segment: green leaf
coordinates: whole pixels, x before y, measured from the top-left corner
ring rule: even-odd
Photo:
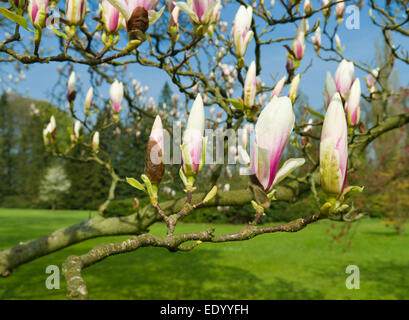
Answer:
[[[126,177],[126,182],[132,186],[133,187],[142,191],[145,191],[145,188],[140,182],[133,178],[130,178]]]
[[[243,103],[237,100],[233,99],[227,99],[227,101],[231,103],[236,109],[243,110],[244,108],[244,107]]]
[[[26,19],[22,16],[14,13],[6,9],[7,8],[0,7],[0,13],[8,19],[15,22],[16,23],[25,29],[31,32],[33,32],[32,30],[28,29],[28,24]]]
[[[306,106],[305,105],[305,109],[310,113],[313,115],[314,115],[322,119],[326,118],[323,116],[325,115],[323,115],[320,113]]]
[[[217,190],[217,186],[213,186],[213,187],[203,200],[203,203],[206,203],[212,199],[216,195],[218,188]]]
[[[57,29],[53,27],[51,27],[52,28],[50,29],[60,37],[64,37],[62,38],[67,39],[67,35]]]

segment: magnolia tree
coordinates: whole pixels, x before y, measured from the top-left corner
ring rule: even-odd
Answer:
[[[40,200],[51,204],[52,209],[54,210],[56,206],[56,202],[65,194],[66,194],[71,186],[71,183],[68,179],[62,166],[57,165],[49,168],[46,172],[40,185],[39,196]]]
[[[321,219],[353,221],[364,216],[352,204],[350,196],[363,190],[362,186],[347,185],[347,174],[356,170],[364,163],[363,151],[374,139],[409,122],[409,115],[404,107],[397,113],[390,113],[386,107],[391,99],[399,98],[399,93],[388,82],[395,60],[407,66],[409,59],[405,49],[394,44],[394,32],[400,37],[408,36],[406,0],[387,1],[381,7],[372,0],[368,4],[373,25],[381,31],[390,54],[384,66],[354,61],[345,55],[338,29],[343,22],[353,28],[359,25],[360,4],[353,1],[307,1],[287,0],[264,2],[201,0],[163,2],[156,0],[102,0],[97,8],[85,0],[50,1],[46,0],[10,0],[0,11],[10,22],[1,27],[7,30],[9,36],[0,43],[1,61],[27,65],[57,62],[65,94],[58,101],[63,108],[65,103],[74,123],[70,129],[58,128],[58,119],[52,118],[43,131],[45,149],[57,157],[101,164],[112,177],[108,198],[100,207],[98,216],[0,252],[0,274],[7,276],[18,266],[65,247],[94,237],[120,235],[133,235],[125,241],[101,245],[82,255],[68,257],[63,266],[69,298],[81,299],[88,298],[88,290],[82,275],[83,269],[112,255],[130,252],[146,246],[162,247],[174,251],[190,251],[204,242],[214,243],[249,240],[261,234],[280,232],[296,232]],[[151,127],[146,149],[145,170],[140,177],[120,176],[114,167],[104,139],[120,122],[139,137],[145,128]],[[254,218],[247,226],[229,234],[215,234],[215,228],[189,233],[177,234],[177,223],[200,208],[249,204],[254,208]],[[127,73],[130,65],[160,69],[179,90],[184,100],[178,95],[173,96],[171,105],[157,106],[154,100],[146,96],[147,88]],[[338,63],[335,75],[328,72],[310,95],[320,95],[323,86],[325,115],[316,107],[300,105],[299,84],[307,72],[314,72],[314,66],[304,62],[306,49],[314,52],[324,65],[326,61]],[[265,211],[273,201],[295,201],[307,193],[315,195],[317,210],[314,215],[273,226],[261,226]],[[135,188],[135,197],[143,193],[149,196],[150,204],[140,209],[135,199],[135,213],[125,217],[105,217],[104,212],[113,199],[118,183],[126,183]],[[287,48],[277,72],[285,68],[285,75],[262,82],[263,57],[274,54],[273,45]],[[163,179],[180,179],[186,196],[170,201],[161,201]],[[248,187],[217,189],[217,182],[223,171],[247,177]],[[360,120],[362,104],[379,105],[376,121],[364,123]],[[160,237],[148,233],[148,227],[158,221],[165,221],[168,235]],[[91,78],[85,91],[78,84],[80,66],[87,67]],[[319,187],[327,196],[322,203],[317,194]],[[70,136],[71,145],[62,144],[62,136]],[[357,69],[366,74],[365,78],[356,77]],[[47,54],[43,46],[50,47],[52,42],[55,47]],[[289,158],[288,142],[296,158]]]

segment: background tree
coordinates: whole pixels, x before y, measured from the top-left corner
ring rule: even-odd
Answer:
[[[39,193],[40,200],[51,204],[51,209],[54,210],[58,201],[66,194],[71,186],[71,182],[67,177],[63,166],[59,165],[55,165],[49,168],[48,168],[41,182]]]

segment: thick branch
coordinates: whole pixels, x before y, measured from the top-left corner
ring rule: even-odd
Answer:
[[[149,205],[144,208],[139,212],[126,217],[119,217],[105,218],[98,216],[71,226],[57,230],[47,235],[13,247],[0,252],[0,275],[4,276],[8,276],[12,270],[21,265],[74,244],[93,238],[105,236],[122,235],[129,235],[140,234],[146,232],[149,226],[161,219],[159,215],[155,209]],[[208,207],[217,206],[228,206],[241,205],[249,203],[256,198],[253,193],[249,188],[244,190],[234,190],[227,192],[218,192],[216,196],[204,205]],[[309,190],[310,185],[308,182],[302,183],[295,180],[290,180],[286,185],[277,188],[276,199],[284,201],[294,201],[298,195]],[[161,208],[166,212],[172,214],[177,213],[185,204],[187,198],[182,198],[177,200],[167,201],[160,204]],[[193,203],[199,203],[204,197],[206,193],[194,193],[192,200]]]
[[[85,282],[82,276],[82,270],[110,256],[134,251],[141,247],[161,247],[169,249],[171,251],[188,251],[192,249],[202,242],[212,242],[214,243],[249,240],[261,234],[280,232],[296,232],[301,230],[309,224],[316,221],[321,217],[317,214],[305,219],[301,218],[282,225],[267,227],[256,227],[251,225],[236,232],[231,234],[217,235],[213,235],[214,229],[211,229],[198,232],[159,237],[148,234],[132,237],[119,243],[102,244],[97,246],[87,253],[80,256],[69,256],[63,266],[63,273],[67,282],[67,296],[72,299],[88,299],[88,290]],[[188,241],[200,241],[189,247],[181,247],[181,245]]]

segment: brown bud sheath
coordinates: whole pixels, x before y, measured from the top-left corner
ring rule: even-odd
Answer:
[[[130,40],[140,40],[140,38],[144,36],[145,33],[149,26],[149,20],[148,11],[146,10],[142,7],[136,7],[127,23],[127,27],[128,35]]]
[[[75,100],[77,92],[75,90],[71,92],[67,95],[67,99],[69,102],[73,102]]]
[[[147,145],[145,159],[145,174],[149,179],[153,183],[159,183],[164,175],[165,167],[163,159],[163,151],[160,147],[157,141],[151,138],[150,138]]]

